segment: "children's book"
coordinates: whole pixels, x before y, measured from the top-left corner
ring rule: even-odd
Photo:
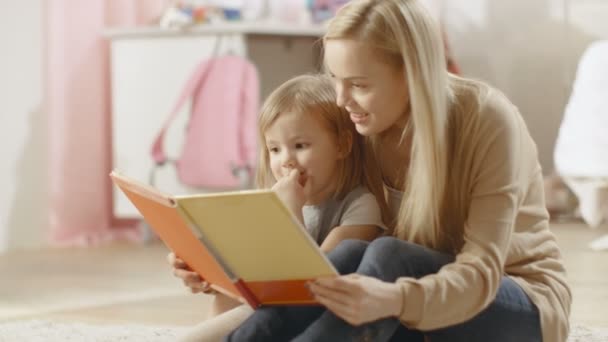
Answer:
[[[338,275],[336,270],[306,230],[272,190],[256,190],[177,196],[167,195],[150,186],[113,171],[110,175],[113,181],[125,194],[164,243],[217,291],[246,303],[255,308],[264,305],[278,305],[317,304],[305,285],[307,281],[320,277]]]

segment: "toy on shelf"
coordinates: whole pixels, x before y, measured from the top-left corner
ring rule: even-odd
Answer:
[[[349,1],[347,0],[308,0],[308,6],[311,12],[313,22],[319,23],[326,21],[334,16],[338,9],[344,5]]]
[[[200,24],[221,21],[237,21],[242,19],[241,13],[241,9],[237,8],[197,5],[181,2],[177,2],[166,9],[163,13],[160,19],[159,25],[164,28],[183,28]]]

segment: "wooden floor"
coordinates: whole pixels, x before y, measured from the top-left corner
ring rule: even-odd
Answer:
[[[159,243],[145,246],[117,245],[92,249],[71,249],[16,252],[0,255],[0,321],[32,318],[105,324],[120,323],[134,323],[158,325],[191,325],[204,319],[209,303],[209,297],[201,294],[191,295],[171,273],[165,258],[167,250]],[[562,248],[574,296],[572,312],[572,322],[597,327],[608,327],[608,252],[593,252],[586,246],[594,238],[608,233],[608,227],[597,230],[592,230],[579,224],[562,224],[553,224],[553,229]]]

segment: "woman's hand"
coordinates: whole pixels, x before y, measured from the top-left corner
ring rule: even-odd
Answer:
[[[289,173],[289,174],[278,180],[272,188],[287,207],[302,221],[302,208],[307,201],[306,192],[307,194],[307,189],[310,185],[308,181],[302,178],[298,170],[294,168]]]
[[[186,263],[182,260],[176,257],[176,255],[172,252],[168,254],[167,259],[169,263],[173,268],[173,273],[176,277],[181,279],[186,287],[188,287],[192,293],[197,293],[202,292],[208,294],[214,292],[210,287],[209,283],[205,282],[197,273],[192,271]]]
[[[389,317],[396,317],[400,315],[403,303],[402,293],[399,284],[384,282],[375,278],[356,274],[350,274],[345,276],[320,278],[309,284],[309,289],[318,301],[328,309],[341,318],[352,325],[356,326]]]

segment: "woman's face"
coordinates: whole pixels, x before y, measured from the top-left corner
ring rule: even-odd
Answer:
[[[407,84],[403,70],[389,63],[369,46],[357,41],[349,39],[328,39],[325,43],[325,64],[335,82],[337,97],[337,104],[347,110],[359,133],[365,136],[375,135],[386,131],[399,122],[405,120],[409,99]]]

